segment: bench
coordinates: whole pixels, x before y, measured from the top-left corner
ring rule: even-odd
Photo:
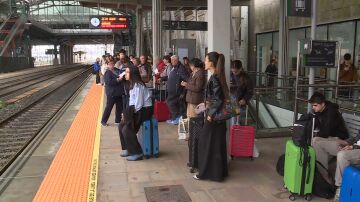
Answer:
[[[359,134],[360,126],[360,116],[356,115],[357,114],[352,114],[344,112],[343,111],[342,116],[345,122],[346,127],[348,130],[350,136],[353,137],[354,137]]]

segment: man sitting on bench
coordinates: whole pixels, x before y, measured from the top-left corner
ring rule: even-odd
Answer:
[[[328,169],[328,163],[331,156],[337,156],[337,163],[335,177],[335,184],[338,188],[335,197],[336,202],[340,193],[340,189],[344,168],[349,165],[352,160],[360,159],[360,148],[357,144],[360,138],[360,135],[350,138],[347,129],[346,129],[344,120],[339,111],[339,107],[337,104],[326,101],[324,96],[321,93],[315,92],[309,100],[316,115],[316,122],[315,127],[319,129],[317,136],[313,140],[313,146],[315,150],[317,160],[326,169]],[[320,169],[319,171],[323,174],[324,178],[329,181],[329,177],[324,174],[326,172]]]

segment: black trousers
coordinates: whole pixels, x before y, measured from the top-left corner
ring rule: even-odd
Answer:
[[[107,96],[107,100],[105,109],[103,113],[102,120],[101,122],[103,123],[107,123],[109,117],[111,113],[112,109],[115,103],[116,106],[115,115],[115,123],[120,123],[121,119],[122,109],[122,98],[120,97],[111,97]]]
[[[100,79],[100,75],[98,71],[95,75],[96,75],[96,84],[100,83],[101,82]]]
[[[171,114],[171,119],[173,120],[177,118],[178,116],[179,118],[180,110],[180,106],[179,95],[173,95],[169,94],[167,98],[166,102],[169,108],[169,110]]]
[[[152,118],[153,111],[153,107],[145,107],[140,110],[134,114],[134,124],[127,124],[123,122],[119,125],[119,133],[121,145],[123,150],[128,150],[129,155],[133,155],[142,154],[143,152],[137,138],[137,134],[143,122]]]

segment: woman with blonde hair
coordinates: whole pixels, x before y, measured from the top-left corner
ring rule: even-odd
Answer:
[[[219,121],[214,120],[215,115],[220,112],[225,102],[224,101],[229,98],[229,89],[226,82],[225,71],[224,65],[225,61],[224,55],[216,52],[211,52],[206,55],[205,62],[205,68],[211,75],[206,86],[206,96],[205,94],[206,110],[205,112],[206,118],[203,128],[199,137],[198,164],[199,173],[193,176],[194,179],[201,180],[223,181],[228,175],[226,140],[226,131],[227,129],[225,120]]]

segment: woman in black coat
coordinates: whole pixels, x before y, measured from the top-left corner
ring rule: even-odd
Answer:
[[[214,116],[222,109],[224,102],[229,96],[229,90],[226,82],[224,65],[225,61],[224,55],[215,52],[211,52],[206,55],[205,62],[205,70],[212,74],[206,86],[206,119],[203,128],[199,137],[198,164],[199,174],[192,176],[197,180],[205,179],[215,181],[223,181],[228,175],[226,140],[226,121],[214,121]]]

